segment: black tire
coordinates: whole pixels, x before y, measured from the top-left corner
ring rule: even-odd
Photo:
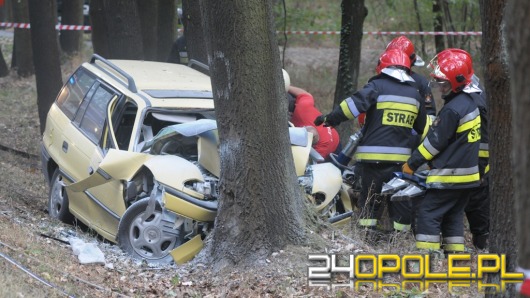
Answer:
[[[171,233],[164,231],[161,207],[157,202],[154,214],[142,222],[142,217],[148,206],[149,196],[136,202],[129,207],[123,215],[120,221],[118,231],[118,243],[120,248],[136,259],[146,260],[150,264],[168,264],[173,261],[172,256],[169,254],[173,249],[182,244],[182,233],[173,229]],[[171,229],[172,223],[166,222],[166,230]]]
[[[69,206],[69,200],[65,189],[63,185],[62,186],[63,177],[58,167],[54,172],[50,184],[50,188],[48,200],[48,211],[50,216],[59,220],[65,223],[72,223],[75,217],[70,213]]]

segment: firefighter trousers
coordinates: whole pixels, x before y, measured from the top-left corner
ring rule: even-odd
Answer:
[[[388,210],[391,221],[392,220],[394,229],[400,231],[410,230],[411,216],[410,203],[407,201],[395,202],[391,202],[389,196],[380,196],[383,183],[391,180],[394,177],[393,172],[401,172],[401,164],[393,163],[374,163],[358,162],[355,169],[358,170],[361,178],[361,191],[359,200],[357,206],[360,211],[360,215],[359,226],[375,228],[378,224],[384,210],[385,202],[388,206]]]
[[[463,222],[464,210],[469,200],[470,195],[473,189],[428,189],[423,200],[418,206],[416,222],[416,247],[422,249],[433,249],[437,250],[441,248],[440,243],[440,233],[442,234],[444,247],[442,248],[447,252],[461,252],[465,250],[464,241],[464,226]]]
[[[486,242],[489,234],[490,216],[490,207],[489,188],[487,184],[486,184],[472,190],[471,192],[469,201],[465,209],[465,213],[469,224],[470,230],[473,236],[473,244],[478,248],[483,250],[486,246]]]

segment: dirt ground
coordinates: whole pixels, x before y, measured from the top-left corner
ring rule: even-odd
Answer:
[[[383,296],[406,297],[452,297],[445,284],[435,285],[426,290],[417,290],[410,287],[395,292],[391,287],[373,292],[369,286],[363,286],[353,289],[348,286],[333,290],[329,288],[312,286],[308,281],[308,267],[317,265],[308,259],[310,253],[335,253],[345,255],[365,253],[396,253],[403,254],[416,251],[411,234],[401,235],[400,241],[379,243],[375,246],[361,241],[354,227],[349,225],[340,230],[324,226],[317,232],[322,242],[296,247],[287,247],[274,253],[262,264],[253,268],[226,268],[221,272],[212,272],[208,264],[201,262],[200,258],[182,266],[170,265],[163,267],[153,267],[129,258],[116,246],[103,240],[92,232],[78,226],[66,225],[51,219],[47,213],[48,188],[41,172],[39,149],[40,136],[37,112],[34,78],[20,79],[13,74],[0,80],[0,283],[6,285],[0,291],[0,297],[237,297],[378,297]],[[338,62],[338,51],[334,49],[305,49],[290,48],[287,55],[291,66],[316,65],[323,68],[332,67]],[[74,235],[89,243],[95,243],[104,253],[106,265],[81,265],[69,244],[64,243],[69,235]],[[64,66],[65,75],[82,61],[78,60]],[[479,295],[476,291],[465,289],[456,292],[471,297]],[[441,270],[447,265],[443,260],[436,260],[435,267]]]

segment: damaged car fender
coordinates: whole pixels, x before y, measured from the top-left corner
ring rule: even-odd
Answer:
[[[184,182],[191,179],[202,180],[202,175],[199,169],[190,162],[177,156],[168,155],[164,156],[158,156],[141,153],[132,152],[110,149],[105,157],[100,164],[96,171],[86,179],[71,184],[66,186],[66,190],[78,192],[84,191],[90,188],[104,184],[113,180],[122,180],[127,181],[131,179],[139,170],[143,166],[147,167],[153,174],[154,178],[161,183],[172,187],[179,190],[184,191]],[[168,164],[175,166],[167,166]]]

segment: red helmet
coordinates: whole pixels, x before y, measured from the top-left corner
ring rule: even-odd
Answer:
[[[450,48],[446,50],[449,51],[454,54],[455,54],[466,63],[466,64],[472,75],[474,74],[473,64],[471,56],[468,52],[462,49],[456,48]]]
[[[424,61],[420,57],[415,54],[415,48],[413,44],[407,37],[403,36],[400,36],[395,38],[387,45],[386,50],[394,49],[398,49],[405,52],[408,56],[411,61],[411,65],[422,66],[424,65]]]
[[[397,49],[391,49],[386,51],[380,56],[376,70],[377,74],[380,74],[383,69],[392,66],[400,66],[405,67],[409,71],[411,63],[409,58],[406,53],[401,50]]]
[[[446,49],[434,57],[431,61],[429,66],[433,69],[430,76],[436,79],[447,80],[451,85],[451,90],[456,93],[464,89],[464,87],[471,83],[471,79],[473,75],[472,63],[471,58],[460,51],[454,51],[454,49]]]

